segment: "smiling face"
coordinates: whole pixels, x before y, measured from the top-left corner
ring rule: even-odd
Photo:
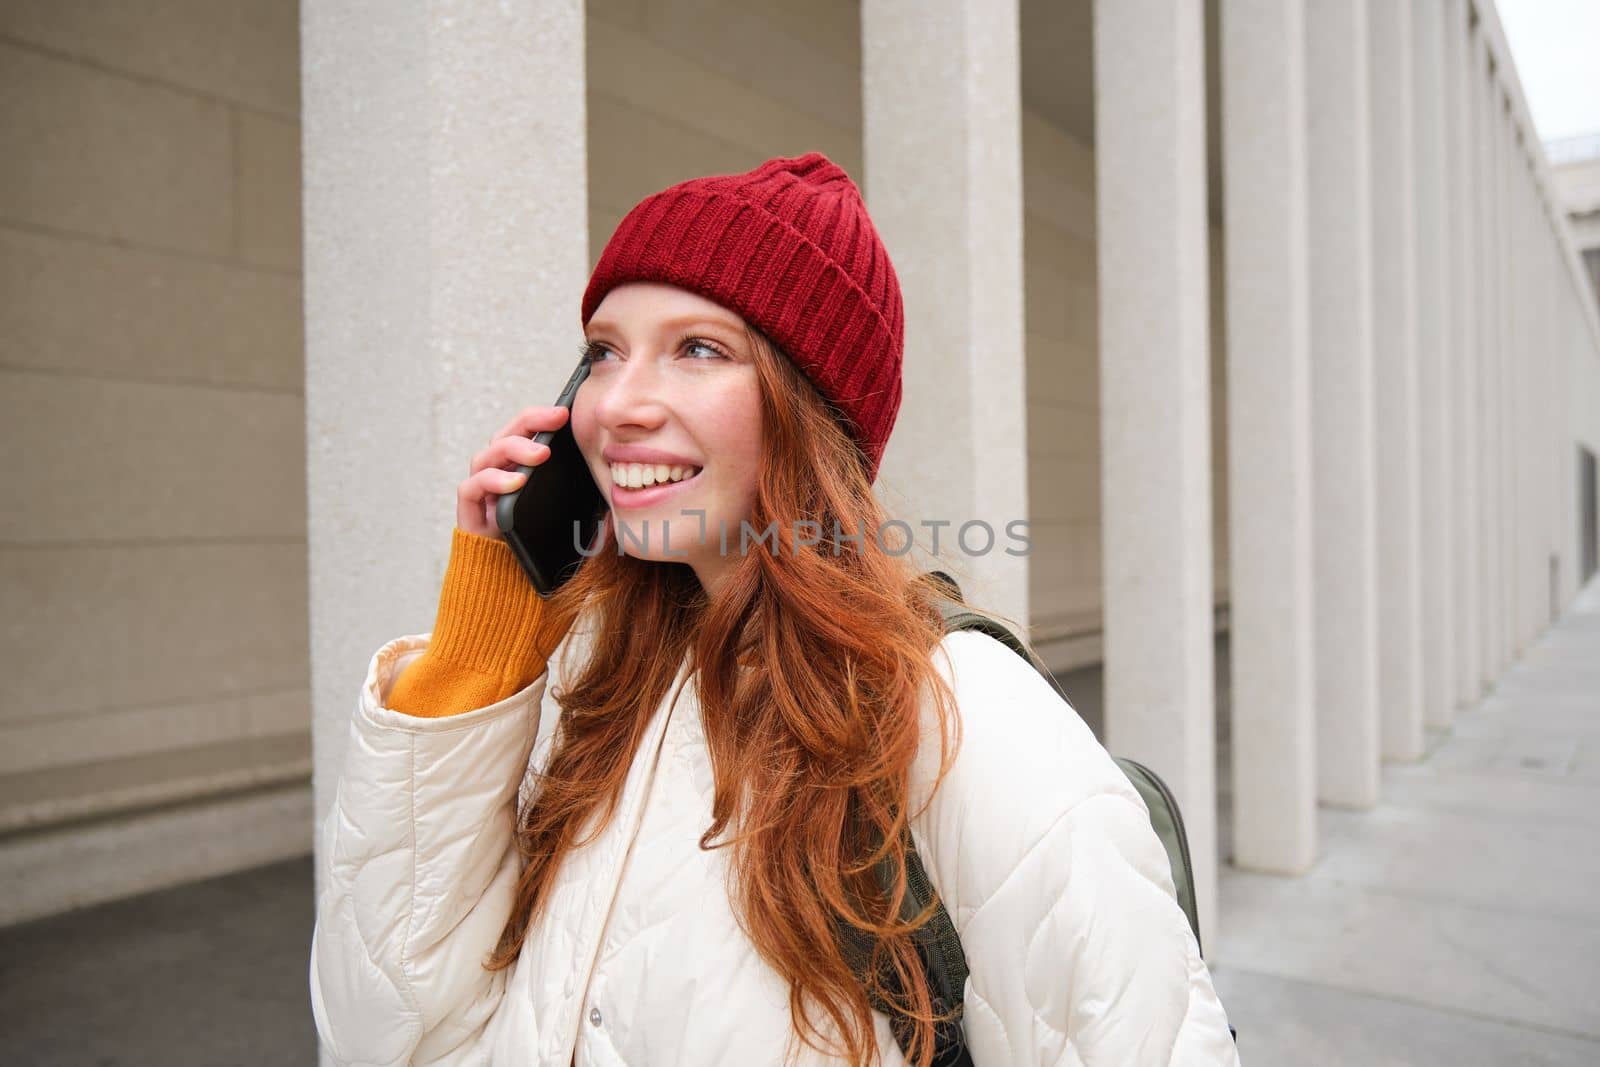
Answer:
[[[572,431],[611,510],[613,538],[619,537],[618,524],[623,524],[622,549],[636,558],[688,563],[708,590],[737,560],[739,523],[750,516],[755,499],[762,444],[759,377],[741,316],[697,294],[665,284],[638,282],[613,288],[594,312],[585,330],[591,373],[574,397]],[[719,549],[719,522],[728,530],[730,551],[724,556]],[[704,510],[703,520],[685,509]]]

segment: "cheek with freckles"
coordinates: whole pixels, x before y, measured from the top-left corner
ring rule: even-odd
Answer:
[[[713,484],[718,512],[732,525],[749,516],[754,504],[761,461],[762,430],[758,388],[752,370],[747,381],[728,382],[726,387],[708,391],[713,395],[700,397],[699,416],[693,424],[693,436],[702,449],[709,469],[714,473]]]

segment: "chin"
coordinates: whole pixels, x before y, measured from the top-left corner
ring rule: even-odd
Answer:
[[[670,511],[659,514],[644,512],[619,512],[611,509],[609,535],[625,554],[634,558],[667,563],[687,563],[700,547],[699,541],[700,533],[699,519],[693,515],[685,517]],[[706,541],[713,546],[717,543],[714,523],[708,525]],[[618,523],[627,528],[627,538],[623,537]]]

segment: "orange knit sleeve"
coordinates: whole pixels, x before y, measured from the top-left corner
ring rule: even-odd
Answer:
[[[432,637],[428,648],[405,668],[392,685],[385,701],[386,707],[417,717],[443,717],[485,707],[525,689],[544,672],[548,657],[560,643],[572,620],[558,617],[538,595],[505,541],[455,530]]]

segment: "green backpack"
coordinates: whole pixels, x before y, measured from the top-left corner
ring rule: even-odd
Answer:
[[[941,900],[931,919],[913,935],[927,974],[936,1015],[955,1009],[955,1018],[937,1027],[933,1067],[973,1067],[959,1023],[968,969],[956,929]],[[1145,802],[1154,828],[1167,853],[1179,903],[1199,945],[1200,934],[1192,865],[1182,817],[1175,797],[1157,774],[1135,760],[1113,757]],[[1066,695],[1050,671],[1027,644],[1002,622],[967,607],[957,582],[942,571],[930,571],[927,576],[943,588],[940,606],[945,633],[967,630],[988,634],[1021,656],[1066,700]],[[907,833],[907,889],[901,909],[901,921],[909,921],[936,895]],[[873,939],[840,923],[839,933],[844,954],[864,981]],[[870,995],[874,1007],[890,1015],[902,1051],[909,1047],[909,1028],[902,1017],[892,1014],[882,998]],[[887,890],[893,882],[893,870],[886,865],[879,873],[881,883]],[[884,971],[883,980],[893,994],[900,992],[891,970]]]

